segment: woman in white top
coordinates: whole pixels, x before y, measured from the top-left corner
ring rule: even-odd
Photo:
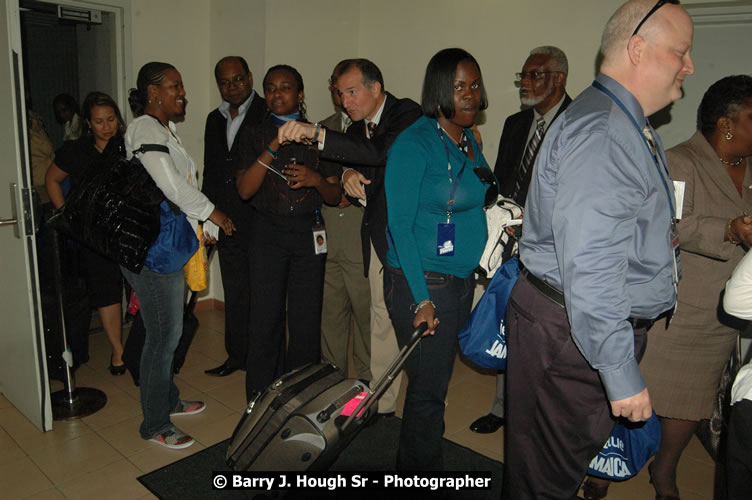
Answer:
[[[752,492],[752,362],[743,366],[737,375],[732,388],[731,397],[732,409],[726,439],[726,471],[728,495],[729,500],[749,499]],[[752,320],[752,253],[748,252],[739,263],[727,283],[723,304],[726,312],[742,319]]]
[[[195,231],[198,222],[209,220],[230,235],[234,229],[232,221],[215,207],[198,188],[196,165],[181,143],[172,120],[185,114],[185,91],[180,73],[171,64],[151,62],[144,65],[138,73],[137,88],[129,91],[129,103],[136,119],[128,126],[125,136],[126,148],[129,156],[144,144],[168,146],[169,153],[151,151],[140,155],[140,160],[166,198],[184,212]],[[123,274],[132,286],[138,298],[146,330],[146,338],[140,365],[140,384],[141,402],[144,419],[140,427],[141,437],[170,448],[184,448],[193,444],[193,438],[172,425],[171,416],[199,413],[205,408],[204,402],[180,400],[178,390],[172,378],[174,353],[182,333],[182,321],[185,298],[185,281],[182,267],[175,272],[159,273],[149,269],[147,263],[138,275],[122,267]]]

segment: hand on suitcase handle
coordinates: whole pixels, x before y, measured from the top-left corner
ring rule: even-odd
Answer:
[[[439,319],[435,317],[435,308],[433,302],[427,299],[427,300],[420,302],[416,307],[415,316],[413,322],[413,327],[418,328],[422,325],[426,325],[426,331],[423,335],[433,335],[439,323]]]

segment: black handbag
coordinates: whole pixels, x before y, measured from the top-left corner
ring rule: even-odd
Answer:
[[[723,462],[725,455],[725,439],[731,407],[731,391],[733,383],[741,367],[741,345],[740,338],[738,335],[736,346],[722,372],[715,398],[715,402],[712,415],[709,419],[700,420],[696,429],[696,434],[705,449],[716,462]]]
[[[146,144],[137,149],[130,160],[126,159],[124,141],[121,136],[111,138],[103,153],[103,162],[100,168],[90,169],[80,183],[71,190],[64,205],[54,213],[48,222],[54,229],[60,231],[132,271],[138,273],[143,266],[148,251],[160,231],[160,203],[166,198],[136,156],[140,153],[155,151],[169,153],[169,149],[164,145]]]

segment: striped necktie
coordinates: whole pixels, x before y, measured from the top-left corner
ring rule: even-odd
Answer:
[[[539,117],[536,122],[536,129],[526,148],[521,164],[515,185],[512,197],[513,199],[517,199],[527,174],[532,166],[537,153],[543,138],[544,133],[545,121],[543,117]]]
[[[652,155],[657,158],[657,149],[655,140],[653,135],[648,124],[642,129],[642,133],[646,139],[650,147]]]
[[[373,121],[367,123],[366,132],[367,130],[367,136],[370,140],[373,136],[375,131],[376,125]]]

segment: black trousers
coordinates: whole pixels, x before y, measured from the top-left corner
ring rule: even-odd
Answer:
[[[423,338],[407,359],[405,366],[409,381],[404,406],[397,460],[397,470],[443,470],[442,439],[444,428],[445,400],[456,356],[458,332],[464,325],[471,310],[474,285],[474,275],[464,278],[447,274],[427,271],[424,275],[431,300],[436,304],[436,316],[441,320],[434,335]],[[411,307],[415,302],[403,272],[386,265],[384,272],[384,295],[400,348],[407,344],[414,330],[412,323],[415,317]]]
[[[325,255],[315,255],[312,232],[313,216],[272,216],[254,212],[251,234],[250,271],[253,277],[251,288],[252,331],[249,340],[246,367],[246,392],[248,399],[253,392],[262,390],[281,374],[306,364],[320,362],[320,331]],[[285,313],[286,305],[289,340],[285,349]]]
[[[250,330],[253,326],[250,301],[250,287],[252,279],[250,268],[249,242],[251,237],[249,233],[250,228],[243,228],[227,238],[221,230],[218,241],[218,253],[224,294],[225,310],[225,347],[228,357],[229,364],[234,367],[244,367],[246,363],[248,339],[250,335]]]
[[[598,372],[589,365],[572,340],[566,310],[539,291],[521,274],[511,296],[507,312],[507,327],[508,357],[506,379],[505,471],[502,497],[507,500],[540,499],[574,499],[591,460],[603,446],[615,424]],[[635,355],[640,360],[647,341],[646,329],[635,330]]]
[[[752,400],[743,399],[732,406],[727,438],[726,443],[726,471],[729,500],[738,500],[749,499],[752,494]]]

